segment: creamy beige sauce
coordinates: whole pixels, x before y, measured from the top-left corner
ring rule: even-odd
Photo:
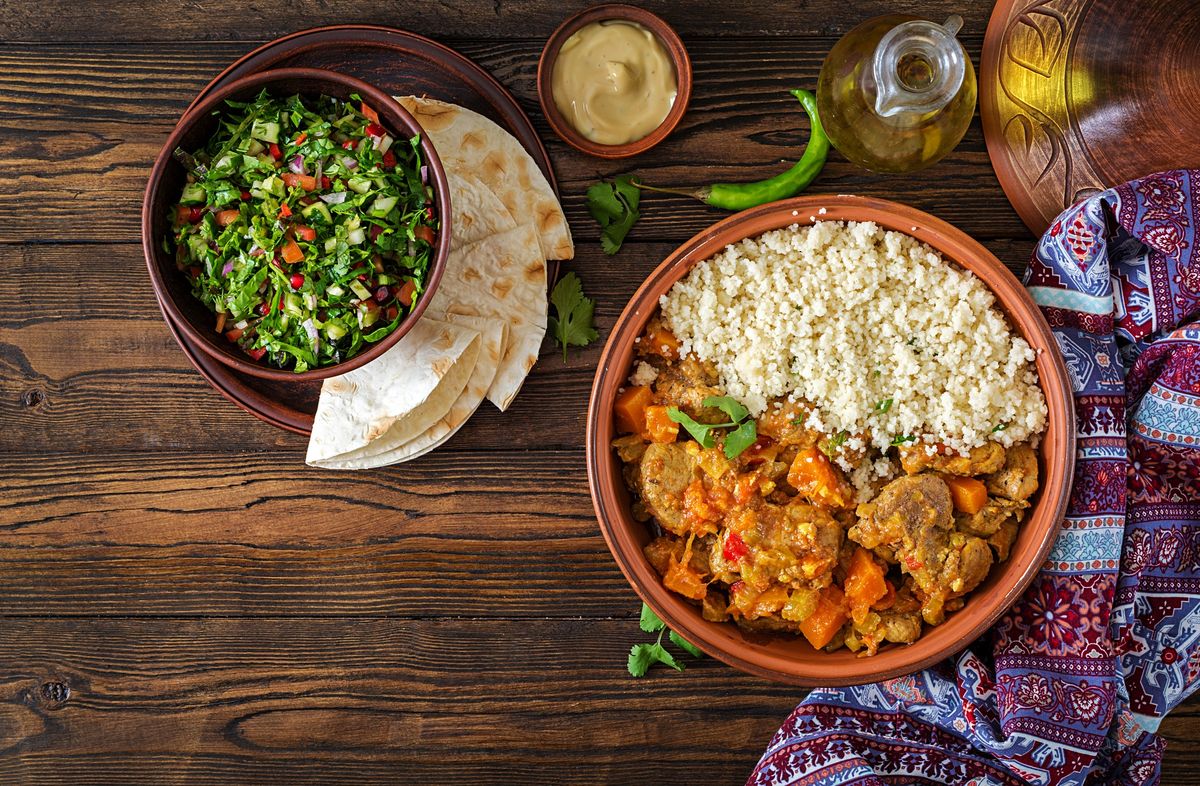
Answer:
[[[552,95],[559,112],[584,137],[598,144],[620,145],[641,139],[653,132],[665,119],[675,101],[677,84],[673,66],[665,47],[651,31],[633,22],[608,21],[586,25],[569,37],[560,50],[552,72]]]

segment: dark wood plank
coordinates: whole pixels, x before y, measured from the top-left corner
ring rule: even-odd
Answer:
[[[0,782],[32,785],[69,783],[116,784],[184,782],[199,784],[448,782],[525,783],[581,783],[740,783],[803,691],[744,676],[713,660],[690,661],[684,675],[657,669],[638,681],[623,672],[627,648],[644,638],[634,619],[505,621],[364,619],[302,620],[278,617],[259,620],[12,620],[0,644]],[[1162,732],[1170,741],[1164,783],[1187,783],[1186,767],[1196,767],[1197,703],[1192,701],[1167,719]]]
[[[302,452],[304,440],[259,422],[229,403],[195,372],[166,329],[152,293],[139,246],[43,245],[0,246],[0,270],[21,271],[21,275],[0,276],[0,423],[0,451],[45,452],[113,452],[150,449],[185,450],[215,447],[235,452],[277,446]],[[448,446],[457,450],[575,449],[581,446],[587,400],[602,341],[584,350],[573,349],[564,364],[560,351],[547,338],[540,361],[510,411],[502,414],[486,403]],[[580,242],[578,259],[567,267],[580,273],[586,291],[594,300],[602,340],[639,284],[675,247],[665,243],[629,243],[616,257],[606,257],[594,241]],[[1033,247],[1030,241],[991,241],[988,246],[1018,273]],[[86,286],[81,286],[81,271],[86,271]]]
[[[305,27],[351,23],[371,23],[405,28],[440,40],[479,36],[497,39],[539,37],[538,47],[566,17],[590,5],[580,0],[559,3],[552,0],[445,0],[417,5],[398,4],[389,0],[361,0],[352,4],[310,0],[232,4],[201,0],[164,6],[151,0],[107,0],[101,25],[90,3],[62,2],[32,4],[18,0],[0,0],[0,41],[73,41],[93,43],[103,41],[205,41],[270,39]],[[963,15],[967,29],[982,32],[990,12],[990,4],[955,2],[951,0],[862,0],[850,7],[809,0],[783,7],[764,3],[731,4],[720,0],[692,0],[685,4],[663,0],[651,0],[639,4],[665,17],[682,35],[719,35],[746,38],[841,34],[868,17],[885,13],[908,13],[941,20],[951,14]]]
[[[0,242],[77,240],[91,242],[126,241],[137,237],[145,175],[171,127],[198,90],[247,46],[227,43],[211,46],[167,44],[94,46],[20,45],[0,48],[0,215]],[[538,109],[534,82],[539,41],[460,41],[461,48],[510,87],[533,119],[553,158],[570,224],[580,241],[596,240],[598,230],[587,214],[584,193],[596,179],[632,170],[658,185],[698,186],[706,182],[756,180],[778,171],[797,156],[807,136],[806,120],[786,90],[797,85],[814,86],[823,56],[836,39],[831,36],[758,40],[750,60],[743,40],[703,38],[688,42],[696,68],[696,86],[690,110],[676,134],[646,157],[608,163],[571,151],[549,130]],[[958,149],[932,170],[905,176],[879,176],[860,170],[835,154],[811,190],[815,193],[855,193],[896,199],[936,214],[981,239],[1028,237],[1027,232],[998,190],[977,120]],[[724,214],[683,197],[647,196],[632,239],[682,241]],[[105,206],[79,221],[81,198]],[[968,37],[967,45],[977,58],[982,38]]]

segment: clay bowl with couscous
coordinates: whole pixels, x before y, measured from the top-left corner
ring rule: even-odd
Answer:
[[[911,673],[959,651],[988,630],[1017,601],[1047,559],[1068,502],[1074,451],[1074,410],[1066,368],[1050,328],[1024,288],[989,251],[960,231],[928,214],[883,199],[812,195],[758,207],[729,217],[679,247],[647,278],[621,314],[603,351],[590,397],[586,443],[590,492],[603,535],[620,568],[644,602],[683,638],[734,668],[801,687],[858,684]]]

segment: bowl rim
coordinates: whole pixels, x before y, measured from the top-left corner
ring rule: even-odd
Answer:
[[[877,198],[841,195],[809,195],[756,207],[723,219],[690,239],[666,257],[635,292],[613,326],[598,363],[589,400],[585,436],[589,490],[602,535],[622,573],[640,598],[673,630],[710,655],[742,671],[771,680],[804,687],[827,687],[860,684],[911,674],[956,653],[975,640],[1012,607],[1042,569],[1061,528],[1072,486],[1076,436],[1073,396],[1066,367],[1054,336],[1032,297],[1009,270],[981,244],[948,223],[909,206]],[[686,600],[666,590],[634,539],[632,527],[640,527],[618,494],[622,479],[611,450],[612,416],[607,405],[628,374],[628,363],[617,364],[659,305],[649,294],[665,285],[664,292],[696,264],[733,242],[792,224],[809,225],[820,216],[821,220],[872,221],[930,244],[949,261],[974,273],[992,292],[1013,328],[1040,351],[1035,362],[1049,413],[1039,457],[1043,474],[1038,501],[1021,527],[1035,526],[1037,535],[1022,554],[1010,554],[1005,588],[997,585],[968,598],[968,606],[929,629],[911,645],[894,645],[867,659],[831,653],[828,665],[813,665],[776,653],[768,653],[731,634],[717,635],[717,631],[736,625],[703,621]],[[749,233],[737,230],[754,220],[771,219],[772,225]],[[988,601],[982,614],[964,615],[970,603]],[[1026,327],[1016,324],[1016,312],[1028,321]]]
[[[634,156],[655,147],[671,134],[686,113],[692,90],[692,67],[689,55],[678,33],[662,18],[648,10],[621,3],[609,3],[588,8],[567,18],[552,33],[544,46],[538,61],[536,80],[537,94],[543,113],[552,129],[567,144],[581,152],[604,159],[616,159]],[[562,46],[570,36],[588,23],[616,20],[636,23],[653,33],[667,52],[675,71],[677,86],[676,98],[663,121],[652,131],[642,138],[618,145],[604,145],[589,140],[577,131],[558,109],[553,99],[552,79],[554,66]]]
[[[240,373],[277,382],[311,382],[343,374],[367,364],[381,356],[402,339],[421,318],[441,280],[449,250],[452,217],[447,176],[434,146],[416,119],[385,92],[362,80],[332,70],[315,68],[278,68],[249,74],[207,94],[202,100],[191,105],[178,120],[153,163],[143,196],[141,222],[143,253],[153,288],[162,308],[191,342],[207,355]],[[160,250],[153,235],[155,201],[167,170],[173,160],[172,152],[198,119],[221,108],[230,96],[250,88],[267,88],[283,80],[323,80],[340,84],[361,95],[381,116],[381,124],[396,132],[394,119],[412,127],[421,134],[420,145],[434,190],[434,198],[441,226],[426,274],[425,288],[412,311],[390,334],[353,357],[340,363],[300,372],[273,368],[222,345],[188,319],[173,297],[157,261]]]

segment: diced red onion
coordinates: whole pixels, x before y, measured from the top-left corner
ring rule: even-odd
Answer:
[[[289,169],[293,172],[299,174],[305,174],[305,166],[303,156],[300,154],[296,154],[289,162]]]
[[[328,204],[340,204],[344,202],[347,196],[347,192],[343,191],[329,194],[323,194],[319,196],[319,199]]]
[[[423,184],[429,184],[429,173],[427,164],[420,167],[420,177]]]
[[[222,276],[228,276],[232,272],[234,264],[233,260],[228,260],[225,264],[222,269]]]
[[[358,164],[357,160],[353,158],[348,156],[344,156],[341,160],[342,165],[348,170],[353,170],[357,168]]]
[[[320,188],[324,172],[324,159],[319,157],[315,170],[314,177],[318,188]]]
[[[249,323],[247,320],[243,319],[236,322],[234,327],[241,330],[245,330],[248,327]]]
[[[315,352],[319,344],[319,335],[317,329],[313,323],[311,318],[304,320],[302,324]]]

